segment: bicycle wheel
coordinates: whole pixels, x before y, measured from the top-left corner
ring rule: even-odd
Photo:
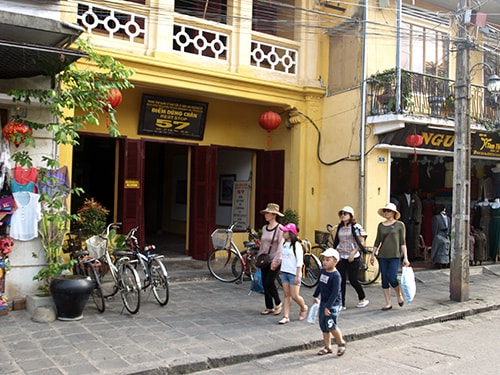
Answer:
[[[216,249],[211,252],[207,260],[208,269],[215,278],[223,282],[233,282],[242,277],[243,269],[243,261],[239,252],[233,249]]]
[[[87,272],[88,275],[91,279],[93,283],[93,289],[91,295],[94,302],[98,311],[102,313],[105,311],[105,300],[100,281],[99,274],[95,267],[98,266],[94,263],[88,265]]]
[[[321,269],[321,264],[318,258],[313,254],[304,254],[304,260],[303,273],[301,283],[306,287],[312,288],[316,286],[319,280]]]
[[[372,252],[372,250],[367,249],[367,253],[362,253],[360,257],[360,268],[358,274],[358,281],[363,285],[367,285],[375,282],[379,278],[380,274],[380,270],[378,260],[376,257],[373,265],[370,264],[370,260]]]
[[[137,273],[133,267],[126,263],[121,266],[119,275],[121,291],[120,290],[123,303],[126,309],[132,314],[138,313],[140,306],[140,293],[141,289],[139,277]]]
[[[160,259],[154,258],[151,263],[149,272],[150,274],[152,290],[155,297],[158,302],[161,306],[165,306],[169,300],[169,291],[167,271],[165,266]]]
[[[110,300],[117,293],[119,289],[117,283],[114,278],[111,270],[106,258],[102,256],[99,260],[101,264],[99,276],[100,276],[100,281],[101,289],[105,299],[109,298]]]

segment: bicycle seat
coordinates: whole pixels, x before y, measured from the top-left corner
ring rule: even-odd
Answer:
[[[255,241],[243,241],[244,248],[245,247],[255,247],[256,245]]]
[[[78,251],[73,253],[73,257],[76,258],[78,258],[82,256],[86,256],[90,254],[89,253],[87,250],[81,250],[83,251]]]
[[[134,252],[133,251],[123,250],[115,250],[113,253],[113,254],[115,257],[134,256]]]

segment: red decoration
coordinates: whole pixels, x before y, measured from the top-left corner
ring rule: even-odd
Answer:
[[[281,116],[277,113],[270,110],[260,115],[258,121],[261,127],[268,131],[268,148],[270,145],[270,132],[275,129],[278,128],[281,123]]]
[[[18,146],[23,143],[27,135],[31,136],[33,132],[31,128],[27,125],[21,122],[15,121],[11,121],[4,126],[3,130],[3,134],[4,138]]]
[[[414,161],[418,160],[417,159],[416,147],[420,146],[423,142],[423,137],[420,135],[415,133],[406,137],[406,142],[408,146],[414,147]]]
[[[119,89],[115,88],[113,88],[108,92],[108,96],[107,98],[109,103],[113,109],[114,109],[121,104],[122,100],[122,95]]]

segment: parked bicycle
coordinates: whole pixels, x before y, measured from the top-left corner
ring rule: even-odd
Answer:
[[[247,231],[252,241],[243,241],[245,249],[241,253],[232,238],[233,230],[238,223],[236,222],[226,229],[216,229],[211,236],[214,249],[209,255],[207,261],[208,268],[211,274],[217,279],[223,282],[242,282],[244,274],[252,280],[256,270],[255,263],[257,254],[259,250],[258,237],[256,233],[248,226]]]
[[[97,309],[101,313],[105,311],[105,300],[103,291],[101,285],[101,280],[100,276],[101,268],[101,262],[95,257],[90,254],[88,250],[83,250],[81,244],[81,237],[79,232],[77,233],[67,233],[65,252],[70,254],[70,258],[75,261],[73,268],[73,274],[78,275],[83,275],[88,277],[92,280],[93,288],[91,295]]]
[[[366,252],[360,251],[360,269],[358,273],[358,281],[363,285],[373,284],[380,276],[380,272],[378,260],[376,257],[373,265],[370,264],[370,258],[374,248],[365,246]],[[312,249],[312,253],[318,256],[325,250],[330,247],[333,247],[334,237],[332,232],[334,227],[330,224],[326,225],[327,232],[316,231],[315,241],[317,244]]]
[[[127,256],[128,250],[112,250],[110,240],[110,230],[117,231],[115,230],[120,227],[120,223],[111,223],[106,228],[102,235],[93,236],[86,241],[89,252],[93,253],[97,255],[102,264],[101,271],[101,281],[109,273],[112,279],[112,292],[103,296],[106,298],[112,297],[119,292],[124,306],[131,314],[138,313],[140,306],[140,302],[141,282],[133,264],[136,260],[132,260]],[[111,251],[115,260],[112,260]]]
[[[307,245],[303,247],[304,251],[303,258],[303,263],[301,284],[305,286],[310,288],[315,287],[318,283],[321,270],[321,263],[319,259],[312,251],[309,241],[307,241]]]
[[[139,227],[135,227],[130,230],[125,239],[124,246],[130,250],[127,254],[130,258],[138,261],[138,273],[141,280],[141,286],[143,291],[150,287],[156,300],[161,306],[165,306],[169,300],[169,290],[167,269],[162,261],[163,255],[160,255],[150,252],[155,250],[155,245],[146,245],[142,250],[139,245],[139,241],[135,234]]]

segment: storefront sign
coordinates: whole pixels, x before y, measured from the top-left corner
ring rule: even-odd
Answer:
[[[233,193],[232,216],[232,222],[239,222],[235,229],[240,230],[244,230],[248,227],[249,223],[250,213],[249,207],[250,197],[250,190],[251,186],[250,182],[246,181],[235,181],[233,185]]]
[[[424,126],[408,126],[403,129],[393,132],[385,134],[380,137],[380,143],[401,146],[407,146],[406,137],[414,133],[420,134],[423,139],[422,145],[416,148],[418,153],[418,149],[429,149],[453,152],[455,136],[453,132],[444,130],[430,129]],[[500,157],[500,136],[496,133],[482,132],[484,133],[475,133],[471,134],[471,156],[479,156]]]
[[[472,139],[471,156],[483,156],[500,157],[500,138],[497,133],[474,133]]]
[[[208,103],[198,102],[180,99],[144,94],[142,102],[139,129],[139,134],[153,135],[169,137],[194,139],[201,140],[203,139]]]

